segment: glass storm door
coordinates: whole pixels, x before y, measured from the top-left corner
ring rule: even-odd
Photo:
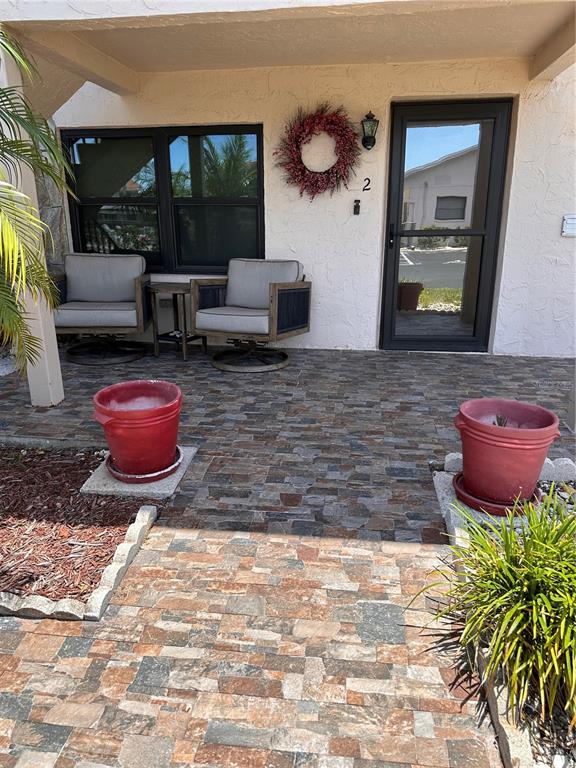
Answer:
[[[485,351],[488,345],[511,107],[511,101],[393,104],[389,194],[381,336],[381,348],[401,349]]]

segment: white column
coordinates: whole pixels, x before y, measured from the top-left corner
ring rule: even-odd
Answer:
[[[27,375],[31,401],[33,406],[55,406],[64,399],[63,387],[53,314],[44,301],[34,302],[29,295],[25,300],[28,326],[31,332],[40,342],[39,356],[36,364],[27,366]],[[10,58],[0,53],[0,87],[22,87],[22,80],[19,70]],[[18,186],[30,199],[34,206],[38,206],[36,186],[33,172],[28,167],[22,166],[20,178]]]

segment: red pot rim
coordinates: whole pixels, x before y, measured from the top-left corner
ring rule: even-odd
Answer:
[[[497,398],[477,398],[465,401],[459,407],[459,416],[465,421],[467,426],[482,433],[488,434],[497,438],[533,439],[539,437],[540,439],[547,435],[555,437],[559,436],[559,418],[554,412],[542,406],[513,399]],[[529,414],[544,416],[548,419],[549,423],[541,427],[525,428],[502,426],[486,423],[468,412],[480,403],[488,407],[493,403],[495,415],[500,410],[505,409],[507,405],[516,410],[522,410]]]
[[[163,413],[167,410],[173,410],[175,406],[180,407],[182,400],[182,393],[179,387],[172,382],[158,379],[140,379],[136,380],[131,380],[110,385],[98,391],[93,397],[93,403],[96,409],[105,414],[116,417],[121,415],[122,418],[152,413]],[[132,409],[110,408],[101,402],[102,398],[110,396],[116,391],[134,385],[153,385],[155,384],[161,384],[165,393],[165,388],[171,389],[173,393],[173,397],[167,402],[161,405],[157,405],[150,408],[136,409]]]

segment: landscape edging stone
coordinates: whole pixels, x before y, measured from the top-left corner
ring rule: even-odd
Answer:
[[[153,505],[141,505],[134,522],[128,527],[124,539],[116,548],[112,560],[104,570],[99,584],[89,597],[86,603],[79,600],[68,598],[54,600],[38,595],[20,596],[7,592],[0,592],[0,615],[27,618],[47,618],[67,620],[84,620],[99,621],[111,599],[114,590],[118,585],[128,567],[133,560],[149,530],[157,517],[157,507]]]

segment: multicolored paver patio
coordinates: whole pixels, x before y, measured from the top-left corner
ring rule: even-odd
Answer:
[[[90,396],[100,387],[124,378],[163,377],[178,382],[186,396],[180,442],[200,447],[180,491],[151,532],[100,623],[0,619],[0,768],[148,768],[496,768],[500,763],[489,722],[478,722],[476,705],[455,682],[449,659],[431,650],[420,629],[430,619],[421,596],[409,611],[404,610],[446,549],[427,461],[440,458],[458,445],[450,420],[460,399],[494,394],[532,400],[563,412],[572,370],[570,361],[455,355],[296,351],[290,368],[270,375],[250,376],[219,373],[198,351],[186,364],[168,354],[114,370],[64,366],[68,400],[56,410],[31,409],[25,386],[13,376],[0,380],[0,436],[68,439],[80,445],[103,442],[99,426],[91,422]],[[552,455],[571,455],[573,442],[565,433]]]

